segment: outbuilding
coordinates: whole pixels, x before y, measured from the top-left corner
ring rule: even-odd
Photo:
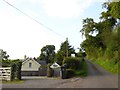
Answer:
[[[53,76],[57,77],[61,76],[60,75],[61,66],[55,62],[49,67],[53,69]]]

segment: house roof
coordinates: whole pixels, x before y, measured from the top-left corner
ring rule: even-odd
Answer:
[[[40,63],[39,64],[43,65],[47,65],[46,61],[40,60],[36,62]]]
[[[33,58],[28,58],[30,57],[26,58],[25,61],[24,59],[22,63],[24,63],[30,60],[34,60],[37,64],[44,65],[46,65],[46,61],[41,61],[43,60],[37,61]]]

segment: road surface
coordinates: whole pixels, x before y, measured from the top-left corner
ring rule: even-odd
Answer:
[[[42,77],[32,77],[34,78],[28,77],[24,77],[22,78],[26,81],[24,83],[20,84],[3,84],[2,87],[5,88],[118,88],[118,75],[114,75],[109,73],[109,72],[106,71],[102,68],[96,64],[88,60],[84,60],[87,62],[88,68],[88,76],[86,77],[80,78],[82,77],[77,77],[69,79],[52,78]]]
[[[102,68],[96,64],[88,60],[84,60],[87,62],[88,68],[88,76],[84,78],[76,78],[76,80],[73,79],[73,82],[71,83],[72,82],[66,83],[64,85],[58,86],[61,87],[78,88],[118,88],[118,75],[114,75],[106,71]]]

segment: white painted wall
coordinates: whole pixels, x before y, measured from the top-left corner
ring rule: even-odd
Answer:
[[[22,67],[21,71],[38,71],[38,70],[41,65],[34,60],[29,60],[27,61],[22,63]],[[32,64],[31,68],[29,67],[29,63],[33,63]]]

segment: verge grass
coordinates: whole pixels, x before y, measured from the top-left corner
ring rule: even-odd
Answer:
[[[2,81],[2,84],[20,84],[24,83],[24,80],[15,80],[11,81]]]

